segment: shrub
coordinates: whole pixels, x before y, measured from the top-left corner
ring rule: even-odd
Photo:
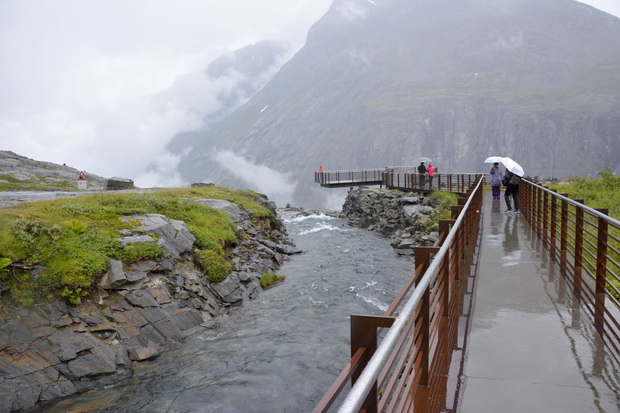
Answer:
[[[212,250],[199,250],[197,254],[198,261],[204,272],[205,277],[209,282],[218,283],[224,280],[229,273],[233,270],[233,265],[224,258],[223,256]]]
[[[273,273],[267,273],[263,275],[262,275],[260,279],[260,284],[263,289],[266,289],[277,283],[284,281],[284,279],[287,277],[283,276],[277,275]]]
[[[122,249],[119,254],[114,257],[128,264],[138,262],[142,260],[158,260],[163,256],[164,252],[161,246],[154,242],[140,242],[129,244]]]

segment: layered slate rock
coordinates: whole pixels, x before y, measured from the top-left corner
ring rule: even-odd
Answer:
[[[233,248],[234,270],[222,283],[213,284],[206,280],[193,258],[194,238],[185,223],[156,214],[133,215],[125,220],[135,228],[124,232],[118,240],[122,243],[157,242],[166,253],[160,261],[147,260],[129,265],[110,259],[106,273],[102,275],[97,290],[79,307],[70,307],[59,301],[19,309],[0,319],[0,413],[29,409],[37,404],[79,392],[115,384],[133,373],[133,363],[156,358],[169,344],[181,342],[190,335],[218,325],[218,317],[233,307],[260,295],[260,277],[267,272],[274,272],[290,255],[301,252],[288,237],[281,220],[266,220],[255,226],[251,212],[227,201],[215,200],[196,200],[201,203],[226,212],[236,224],[243,241]],[[275,205],[262,197],[260,202],[275,212]]]
[[[421,245],[433,245],[437,237],[437,233],[429,233],[422,231],[422,222],[430,217],[436,206],[435,201],[421,195],[416,195],[409,193],[402,193],[381,189],[358,188],[349,190],[343,208],[343,213],[347,218],[350,225],[378,232],[384,236],[391,237],[391,244],[399,255],[413,255],[415,247]]]

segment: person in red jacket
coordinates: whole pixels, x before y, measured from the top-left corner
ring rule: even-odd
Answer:
[[[435,173],[435,169],[432,164],[429,163],[429,165],[426,171],[428,175],[429,179],[429,188],[433,189],[432,188],[434,175]]]

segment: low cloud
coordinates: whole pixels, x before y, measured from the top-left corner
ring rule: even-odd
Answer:
[[[347,1],[342,4],[336,7],[336,11],[338,11],[341,16],[350,21],[367,18],[368,10],[364,7],[352,1]]]
[[[255,164],[243,157],[237,155],[230,151],[222,151],[215,154],[215,159],[221,166],[229,171],[236,177],[247,183],[249,188],[258,192],[266,195],[280,207],[292,201],[294,192],[297,186],[297,182],[293,180],[290,174],[280,172],[264,165]]]
[[[163,149],[176,134],[201,129],[213,115],[224,116],[221,97],[227,98],[227,109],[243,104],[250,96],[244,93],[249,79],[234,70],[214,79],[204,72],[210,63],[221,56],[262,40],[278,42],[286,48],[289,57],[302,46],[308,27],[326,11],[331,0],[292,0],[283,4],[278,0],[268,0],[259,3],[243,0],[214,3],[195,0],[182,0],[172,3],[143,0],[94,2],[59,0],[50,3],[33,0],[0,3],[0,115],[1,150],[9,150],[28,157],[67,165],[105,177],[120,176],[133,179],[138,186],[161,186],[183,184],[175,170],[179,157]],[[255,89],[264,85],[283,64],[283,60],[250,81]]]
[[[510,51],[522,48],[524,45],[524,40],[523,33],[519,32],[519,33],[512,36],[505,37],[503,36],[494,42],[492,48],[502,51]]]

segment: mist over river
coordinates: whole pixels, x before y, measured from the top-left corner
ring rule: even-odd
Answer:
[[[166,351],[155,360],[135,364],[135,373],[127,382],[106,390],[90,392],[70,398],[39,411],[59,412],[303,412],[311,410],[349,359],[349,315],[353,313],[382,314],[413,270],[412,258],[398,257],[386,239],[372,232],[350,227],[345,220],[320,214],[285,221],[289,234],[303,253],[292,256],[277,273],[286,276],[286,281],[262,293],[258,298],[232,310],[229,315],[219,318],[217,328],[203,332]]]

